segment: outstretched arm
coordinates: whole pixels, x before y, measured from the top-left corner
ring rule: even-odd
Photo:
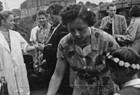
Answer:
[[[57,56],[57,61],[54,73],[53,73],[49,86],[48,90],[47,95],[55,95],[56,94],[58,89],[59,89],[59,87],[63,78],[66,67],[66,63],[64,58],[64,54],[62,49],[62,45],[60,44],[58,45]]]
[[[57,93],[57,89],[58,90],[64,75],[65,70],[66,66],[66,63],[60,59],[58,59],[57,62],[55,70],[53,75],[52,76],[49,86],[48,90],[47,95],[55,95]]]

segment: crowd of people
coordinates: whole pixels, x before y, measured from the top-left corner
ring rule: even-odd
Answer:
[[[129,25],[127,25],[125,17],[121,15],[116,14],[117,9],[115,5],[111,3],[107,6],[107,10],[108,16],[104,17],[102,20],[99,28],[95,28],[94,26],[96,22],[96,15],[91,9],[86,6],[77,4],[64,7],[58,4],[51,4],[47,10],[38,10],[35,23],[30,35],[30,44],[22,37],[18,31],[13,30],[14,24],[14,15],[12,11],[4,11],[0,12],[0,74],[0,78],[4,77],[6,81],[9,95],[30,95],[30,90],[29,79],[27,76],[27,69],[24,63],[25,61],[23,55],[26,54],[32,54],[33,60],[33,66],[37,72],[41,75],[43,74],[45,80],[47,92],[46,95],[55,95],[58,93],[61,95],[139,95],[140,91],[140,81],[138,73],[140,68],[140,15],[140,6],[134,6],[129,10],[129,14],[131,18],[131,21]],[[59,89],[64,87],[66,91]]]

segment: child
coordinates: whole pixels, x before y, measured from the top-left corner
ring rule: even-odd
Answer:
[[[119,85],[120,89],[121,90],[117,93],[113,95],[140,95],[140,80],[137,75],[138,70],[139,72],[140,66],[140,57],[137,52],[136,52],[133,50],[129,48],[126,48],[122,47],[124,48],[119,48],[111,52],[107,53],[106,58],[106,63],[111,72],[111,76],[115,83]]]

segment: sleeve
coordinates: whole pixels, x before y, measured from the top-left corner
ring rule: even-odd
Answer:
[[[127,34],[127,38],[125,38],[131,41],[133,41],[135,39],[137,31],[139,26],[138,27],[138,23],[133,22],[131,23],[130,24],[127,30],[126,29]]]
[[[27,52],[26,48],[28,45],[27,41],[17,32],[18,38],[20,42],[22,51],[26,54],[27,54]]]
[[[64,60],[64,51],[63,53],[64,49],[62,45],[60,40],[60,43],[58,44],[57,53],[57,59],[60,60]]]
[[[30,40],[29,38],[30,42],[33,41],[33,32],[32,34],[33,30],[32,28],[30,35]]]
[[[34,27],[31,31],[30,37],[29,41],[31,42],[35,40],[35,30]]]
[[[102,45],[103,43],[102,47],[103,45],[102,50],[103,48],[103,53],[106,53],[118,48],[119,46],[115,39],[114,38],[114,37],[106,33],[104,33],[103,38]]]
[[[4,67],[3,62],[4,64],[4,58],[3,51],[4,53],[3,48],[0,44],[0,72],[2,71]],[[0,74],[1,74],[2,73],[0,73]]]
[[[123,34],[126,34],[127,24],[125,17],[122,17],[121,22],[122,20],[122,28]]]

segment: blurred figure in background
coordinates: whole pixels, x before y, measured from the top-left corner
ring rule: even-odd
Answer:
[[[47,14],[50,14],[50,19],[51,17],[50,21],[51,19],[51,23],[53,27],[54,28],[58,26],[56,25],[59,25],[61,21],[59,14],[59,13],[63,8],[63,6],[59,4],[55,3],[54,3],[50,5],[46,11]]]
[[[51,27],[50,23],[48,23],[49,16],[50,15],[46,14],[45,10],[39,10],[37,14],[37,17],[38,25],[31,30],[30,41],[32,44],[39,43],[48,44],[46,42],[49,37],[50,33],[50,29]]]
[[[131,20],[130,24],[127,29],[126,32],[128,34],[124,35],[116,35],[117,41],[121,44],[119,45],[130,47],[134,49],[135,50],[140,54],[140,7],[138,6],[134,6],[130,9],[129,14],[131,16]]]
[[[48,21],[49,17],[49,16],[46,12],[45,10],[39,10],[37,14],[37,23],[38,25],[31,30],[30,39],[30,41],[32,45],[40,43],[46,45],[47,45],[50,38],[51,32],[50,33],[51,25]],[[34,66],[36,71],[38,72],[42,72],[43,69],[41,68],[40,67],[42,61],[43,53],[39,51],[37,51],[34,55]]]
[[[104,30],[105,31],[113,36],[115,36],[117,34],[121,34],[122,35],[126,34],[127,25],[125,17],[121,15],[117,15],[116,12],[116,6],[115,5],[111,3],[111,5],[110,3],[107,7],[107,10],[108,16],[104,17],[101,22],[100,29]]]
[[[134,51],[135,49],[137,53],[140,54],[140,7],[138,6],[134,6],[129,10],[129,14],[131,18],[131,20],[130,25],[128,27],[126,31],[127,34],[125,35],[116,35],[117,41],[121,46],[129,47],[134,49]],[[139,70],[138,75],[140,78],[140,72]]]
[[[51,78],[53,73],[54,73],[54,71],[56,64],[56,59],[57,61],[56,55],[58,44],[61,38],[67,34],[68,34],[68,32],[67,27],[63,24],[61,22],[61,18],[59,14],[59,13],[63,8],[63,6],[59,4],[55,3],[54,3],[50,5],[46,11],[49,15],[50,14],[52,25],[51,29],[52,33],[51,37],[48,43],[52,46],[48,47],[47,45],[44,49],[43,54],[43,59],[46,59],[46,63],[43,67],[47,68],[46,69],[46,73],[45,74],[46,78],[45,78],[46,80],[45,81],[47,82],[47,86],[49,83]],[[71,95],[72,93],[72,89],[69,85],[69,69],[67,69],[64,76],[63,81],[61,84],[60,89],[58,91],[59,94],[64,95]]]

